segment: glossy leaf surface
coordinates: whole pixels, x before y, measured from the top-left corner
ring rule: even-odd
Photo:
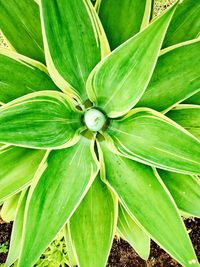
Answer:
[[[87,100],[85,86],[86,81],[89,74],[96,64],[100,61],[103,56],[109,52],[108,44],[99,20],[92,5],[89,0],[76,0],[72,1],[58,0],[53,1],[45,0],[41,0],[41,14],[43,29],[43,35],[45,50],[47,65],[50,75],[55,82],[62,90],[75,95],[81,96],[83,100]]]
[[[142,259],[147,260],[149,256],[150,250],[150,239],[148,236],[137,224],[129,215],[123,207],[122,205],[119,205],[118,225],[118,230],[123,239],[125,239],[134,249]]]
[[[122,0],[124,1],[118,0],[111,0],[109,1],[105,0],[101,0],[97,2],[97,6],[100,19],[103,25],[111,47],[113,49],[120,45],[127,40],[139,32],[142,26],[146,26],[149,21],[150,12],[151,8],[151,1],[147,0]]]
[[[119,47],[97,65],[91,73],[87,82],[87,90],[89,98],[97,106],[104,110],[109,117],[117,117],[126,113],[136,104],[143,94],[148,84],[155,66],[163,39],[169,23],[176,7],[176,5],[171,8],[162,16],[144,30],[133,37]]]
[[[68,98],[62,93],[46,91],[33,93],[20,98],[8,103],[0,108],[0,142],[34,148],[46,148],[65,147],[74,143],[77,138],[77,131],[81,126],[80,113],[76,112],[75,111],[70,103]]]
[[[192,176],[163,171],[164,170],[159,170],[159,173],[163,181],[169,190],[173,197],[179,209],[187,213],[188,214],[192,214],[193,216],[200,217],[200,181],[198,177]]]
[[[113,120],[108,128],[107,132],[111,137],[116,148],[123,156],[128,157],[146,164],[155,166],[161,168],[178,172],[200,174],[200,142],[188,132],[165,116],[159,113],[149,109],[136,109],[120,120]]]
[[[45,63],[42,38],[40,19],[39,10],[38,4],[33,0],[11,0],[7,1],[0,1],[0,28],[6,38],[14,49],[20,53],[34,59],[39,61]]]
[[[0,48],[0,70],[1,68],[0,77],[0,102],[6,103],[24,95],[31,93],[35,91],[48,90],[59,90],[53,82],[47,73],[45,66],[36,61],[32,60],[17,53],[10,51],[6,49]]]
[[[200,65],[200,40],[195,40],[185,43],[183,43],[179,46],[175,46],[174,48],[167,51],[159,57],[156,67],[146,91],[136,106],[145,107],[149,107],[159,111],[162,111],[171,107],[175,104],[182,101],[190,96],[199,90],[200,90],[200,77],[199,73]],[[191,61],[194,66],[196,67],[191,67]]]
[[[10,246],[8,255],[6,260],[5,267],[8,267],[12,265],[18,258],[20,253],[22,236],[23,226],[24,217],[26,201],[27,201],[27,192],[23,193],[22,193],[19,200],[15,219],[12,230]]]
[[[200,15],[199,17],[200,9],[200,1],[198,0],[185,0],[180,3],[180,4],[177,9],[171,22],[164,40],[163,47],[167,47],[184,41],[193,39],[197,37],[200,32]]]
[[[0,188],[1,188],[0,193],[0,202],[2,202],[5,198],[17,193],[29,185],[38,167],[44,156],[45,151],[39,150],[35,150],[10,146],[6,147],[5,146],[0,148]]]
[[[107,261],[112,244],[116,228],[117,220],[117,202],[115,202],[111,193],[105,184],[97,176],[89,191],[74,214],[70,220],[69,225],[70,232],[73,246],[74,246],[75,254],[77,257],[78,266],[83,267],[102,267],[106,266]]]
[[[112,153],[108,149],[105,142],[101,142],[100,146],[103,152],[101,161],[102,169],[102,176],[118,195],[119,199],[130,215],[150,236],[154,240],[180,263],[185,266],[189,266],[189,262],[196,260],[196,263],[192,266],[198,266],[195,254],[190,240],[189,239],[187,232],[173,200],[156,172],[150,167]]]
[[[80,203],[90,186],[96,176],[98,170],[98,166],[93,149],[94,142],[88,139],[82,138],[77,144],[69,148],[55,151],[51,151],[49,155],[40,167],[35,178],[35,184],[32,185],[28,200],[29,202],[27,212],[25,215],[25,222],[22,240],[22,249],[19,262],[19,267],[29,266],[33,266],[34,264],[69,219]],[[38,220],[41,223],[38,225]]]
[[[174,109],[167,113],[166,116],[167,116],[174,121],[183,127],[199,139],[200,139],[200,106],[198,105],[179,105]]]

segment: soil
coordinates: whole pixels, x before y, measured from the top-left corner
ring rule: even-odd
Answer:
[[[123,240],[114,240],[107,267],[177,267],[181,266],[166,253],[158,246],[152,241],[151,244],[151,251],[149,259],[147,262],[141,259],[127,242]],[[185,221],[186,226],[190,235],[195,250],[198,258],[200,261],[200,219],[195,219],[191,218],[186,220]],[[6,242],[9,243],[12,226],[12,224],[3,223],[0,218],[0,245]],[[3,253],[0,253],[0,263],[5,262],[7,254]]]

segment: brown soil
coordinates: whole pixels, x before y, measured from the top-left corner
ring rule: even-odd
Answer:
[[[180,265],[161,249],[152,241],[151,246],[151,253],[148,261],[147,262],[138,257],[138,256],[128,243],[123,240],[118,241],[116,239],[113,244],[108,263],[107,267],[179,267]],[[200,260],[200,219],[186,219],[185,223],[189,232],[196,252],[199,260]],[[10,238],[11,228],[12,230],[12,224],[3,223],[0,219],[0,245],[6,242],[9,242]],[[7,255],[3,253],[0,253],[0,263],[4,263]]]

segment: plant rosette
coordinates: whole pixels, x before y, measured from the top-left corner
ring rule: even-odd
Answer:
[[[177,2],[159,17],[152,20],[152,1],[126,0],[97,1],[95,8],[88,0],[43,0],[37,1],[27,0],[0,2],[0,27],[10,46],[10,50],[0,48],[0,171],[0,203],[3,204],[1,215],[5,221],[14,221],[9,252],[5,267],[17,262],[17,267],[32,267],[60,231],[64,229],[66,246],[71,266],[88,267],[105,267],[115,233],[129,242],[143,259],[149,258],[150,237],[183,266],[199,266],[193,247],[181,217],[182,213],[188,216],[200,216],[199,202],[200,196],[199,178],[200,170],[199,124],[200,120],[199,105],[200,71],[200,41],[198,37],[200,21],[200,1],[186,0],[181,3]]]

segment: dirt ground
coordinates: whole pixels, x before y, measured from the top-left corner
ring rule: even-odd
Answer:
[[[148,261],[147,262],[138,257],[138,256],[129,244],[123,240],[117,241],[116,239],[113,244],[108,263],[107,267],[177,267],[181,266],[166,253],[161,249],[153,242],[151,244],[151,253]],[[200,260],[200,219],[186,219],[185,223],[189,232],[196,252],[199,260]],[[4,222],[0,221],[0,245],[6,242],[10,243],[9,242],[12,226],[12,224],[2,223]],[[7,254],[5,253],[0,253],[0,263],[5,262]],[[59,267],[58,265],[54,267]],[[173,241],[176,242],[176,240]]]

